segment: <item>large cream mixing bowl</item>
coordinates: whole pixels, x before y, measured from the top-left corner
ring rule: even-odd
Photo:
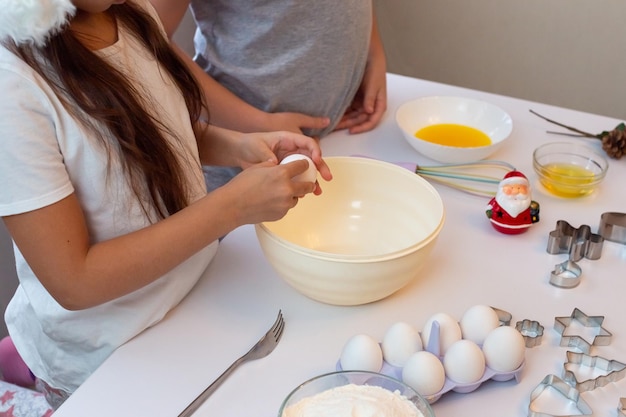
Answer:
[[[280,220],[256,225],[256,233],[265,256],[280,276],[296,290],[317,301],[337,305],[358,305],[384,299],[420,276],[420,270],[427,261],[444,223],[445,214],[442,201],[436,190],[425,180],[413,172],[390,163],[360,157],[329,157],[325,159],[333,174],[333,181],[320,183],[324,192],[319,196],[307,195]]]

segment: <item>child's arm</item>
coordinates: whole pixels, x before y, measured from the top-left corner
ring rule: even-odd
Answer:
[[[335,130],[348,129],[353,134],[368,131],[376,127],[380,122],[387,108],[386,73],[386,59],[383,44],[381,40],[375,15],[373,17],[371,37],[367,63],[360,87],[351,105],[347,110]]]
[[[175,215],[152,226],[120,237],[92,245],[80,204],[74,193],[63,200],[40,209],[2,218],[18,247],[44,287],[65,309],[76,310],[91,307],[129,293],[150,283],[214,240],[229,229],[235,227],[234,211],[230,213],[218,200],[214,197],[202,200]],[[218,218],[220,222],[210,222]]]
[[[266,158],[265,162],[251,166],[228,183],[177,213],[147,228],[92,245],[82,209],[75,193],[58,202],[34,211],[3,217],[4,221],[15,242],[40,281],[52,296],[64,307],[71,310],[88,308],[119,297],[141,288],[155,280],[212,242],[241,225],[279,219],[297,203],[298,197],[319,189],[314,183],[290,180],[306,170],[307,164],[303,160],[280,166]],[[251,163],[257,155],[268,156],[271,148],[280,154],[296,149],[307,150],[319,160],[319,148],[314,140],[301,135],[287,134],[239,135],[220,129],[211,137],[226,146],[245,143],[251,151],[240,149],[236,154],[243,165]],[[330,173],[323,161],[320,165],[322,175],[329,179]]]
[[[211,124],[200,123],[195,126],[195,131],[202,163],[209,165],[238,166],[245,169],[251,165],[270,160],[276,164],[286,156],[293,153],[299,153],[309,155],[321,170],[327,169],[322,159],[319,143],[307,136],[286,131],[262,133],[242,133],[219,127]]]

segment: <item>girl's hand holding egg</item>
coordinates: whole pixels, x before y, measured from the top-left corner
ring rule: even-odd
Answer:
[[[308,163],[308,167],[306,171],[301,174],[295,176],[292,180],[299,181],[312,182],[316,182],[317,178],[317,169],[315,164],[308,156],[301,154],[291,154],[284,158],[280,163],[281,165],[292,162],[298,160],[306,160]]]

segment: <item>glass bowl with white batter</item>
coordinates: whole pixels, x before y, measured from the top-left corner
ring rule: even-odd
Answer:
[[[436,417],[427,400],[410,387],[397,379],[378,373],[362,371],[340,371],[320,375],[306,381],[295,388],[286,398],[280,408],[278,417],[330,416],[337,417],[351,417],[357,415],[369,415],[419,417]]]

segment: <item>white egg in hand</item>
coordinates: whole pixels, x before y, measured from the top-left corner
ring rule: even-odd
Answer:
[[[445,354],[443,362],[446,375],[452,380],[462,384],[473,383],[479,380],[485,372],[485,357],[480,347],[472,341],[462,339],[451,345]]]
[[[486,359],[486,365],[495,371],[500,372],[510,372],[515,370],[523,363],[525,356],[525,342],[521,333],[514,328],[509,326],[500,326],[489,333],[486,338],[483,345],[483,352]]]
[[[438,355],[443,356],[449,347],[454,343],[462,338],[461,328],[456,320],[446,313],[437,313],[430,318],[426,323],[422,331],[423,346],[428,350]],[[439,333],[431,335],[434,322],[437,322],[439,326]],[[439,342],[438,346],[430,346],[431,339],[433,336],[438,337]]]
[[[308,163],[308,167],[306,171],[292,178],[297,181],[310,182],[315,182],[317,178],[317,170],[315,164],[308,156],[301,154],[291,154],[284,158],[279,164],[284,164],[298,160],[305,159]]]
[[[350,338],[346,343],[342,351],[340,359],[340,363],[342,370],[358,370],[378,372],[382,369],[383,359],[382,351],[378,342],[368,335],[362,334],[358,334]]]
[[[428,396],[438,393],[444,386],[446,377],[444,367],[438,357],[427,351],[419,351],[410,356],[402,370],[402,380],[416,391],[423,396]]]
[[[384,336],[382,343],[382,347],[383,357],[385,361],[394,366],[400,367],[404,366],[409,357],[416,352],[422,350],[422,342],[418,331],[411,325],[405,322],[397,322],[390,327]]]
[[[486,305],[475,305],[467,310],[461,318],[460,325],[463,339],[467,339],[472,341],[479,345],[483,344],[486,337],[491,331],[499,326],[499,318],[494,309]]]

